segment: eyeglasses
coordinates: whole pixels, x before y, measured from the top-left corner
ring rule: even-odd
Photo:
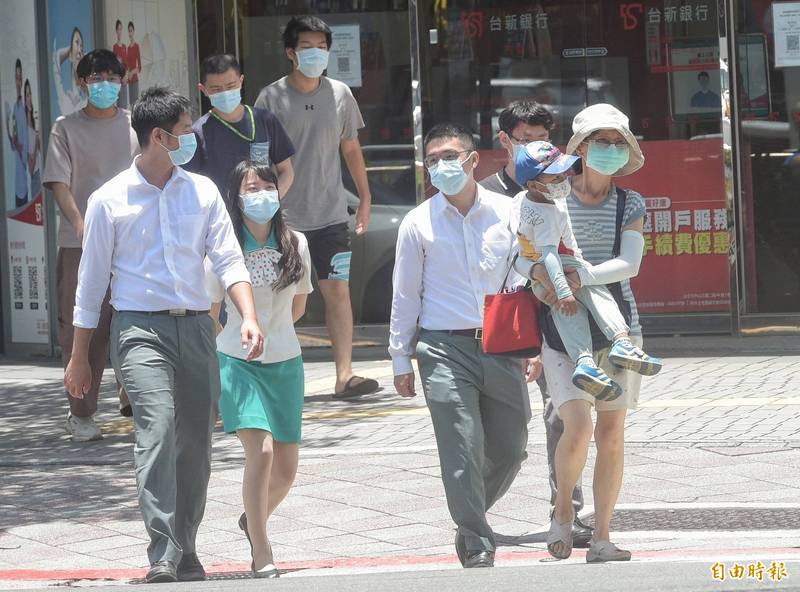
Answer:
[[[602,147],[608,147],[612,146],[618,149],[622,149],[628,146],[628,144],[626,141],[614,142],[600,138],[602,139],[598,139],[588,140],[588,143],[592,143]]]
[[[470,150],[464,150],[462,151],[449,151],[437,156],[429,156],[423,159],[423,162],[426,168],[432,168],[441,160],[448,162],[457,161],[460,154],[469,153],[473,152]]]
[[[113,83],[121,83],[121,77],[114,75],[107,76],[103,75],[93,74],[87,78],[87,83],[91,84],[96,83],[107,81]]]

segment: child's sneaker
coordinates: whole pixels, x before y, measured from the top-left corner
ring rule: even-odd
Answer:
[[[640,348],[632,343],[629,339],[624,338],[615,341],[610,350],[608,355],[609,361],[618,366],[638,373],[645,376],[651,376],[656,374],[662,369],[662,360],[648,355]]]
[[[604,371],[596,366],[585,363],[581,363],[576,368],[572,376],[572,383],[577,387],[593,396],[598,400],[605,401],[610,401],[614,400],[620,396],[622,392],[621,388],[617,383],[610,379]]]

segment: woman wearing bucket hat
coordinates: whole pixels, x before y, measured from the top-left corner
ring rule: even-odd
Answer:
[[[588,265],[569,274],[571,288],[576,291],[580,286],[607,285],[623,311],[629,310],[628,321],[632,346],[627,354],[633,359],[645,355],[641,350],[641,328],[629,279],[637,275],[644,247],[643,224],[645,205],[640,194],[617,188],[612,178],[631,174],[643,166],[645,157],[629,128],[627,116],[611,105],[597,104],[582,110],[573,120],[573,134],[565,152],[581,157],[582,173],[571,177],[571,189],[567,204],[574,234]],[[596,400],[571,382],[573,363],[559,342],[556,331],[548,332],[545,322],[545,343],[542,353],[545,374],[554,404],[565,425],[556,452],[556,478],[558,487],[552,522],[558,525],[570,525],[573,519],[572,491],[585,466],[589,444],[593,431],[597,448],[593,487],[595,510],[595,531],[586,557],[588,562],[627,561],[632,555],[610,543],[609,526],[622,481],[624,426],[627,410],[636,407],[642,375],[610,364],[608,343],[602,348],[602,332],[594,337],[595,357],[599,365],[622,389],[622,395],[611,401]],[[545,303],[556,304],[557,298],[543,265],[535,265],[531,277],[545,286]],[[566,558],[571,554],[572,541],[567,527],[563,536],[549,544],[548,548],[555,557]],[[597,422],[592,426],[591,406],[596,406]]]

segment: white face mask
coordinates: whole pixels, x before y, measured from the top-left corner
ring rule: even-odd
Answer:
[[[568,179],[565,179],[558,183],[546,185],[542,184],[545,189],[539,190],[543,195],[549,199],[554,200],[559,200],[567,198],[571,192],[571,186]]]

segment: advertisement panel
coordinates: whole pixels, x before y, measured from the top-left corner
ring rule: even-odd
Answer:
[[[730,247],[723,180],[722,148],[720,139],[643,141],[641,146],[646,158],[646,165],[635,174],[619,179],[620,186],[637,190],[646,199],[647,211],[644,223],[645,253],[639,273],[632,283],[640,313],[699,312],[728,311],[730,307],[730,289],[728,255]]]
[[[43,196],[41,180],[42,152],[42,132],[40,125],[37,53],[37,40],[34,3],[0,0],[0,12],[8,16],[0,20],[0,55],[4,56],[0,68],[0,85],[3,134],[4,208],[7,230],[10,293],[2,298],[10,304],[11,343],[49,343],[49,325],[47,307],[47,276],[45,242]]]
[[[92,0],[60,0],[48,3],[48,24],[49,32],[48,47],[50,58],[51,77],[50,110],[53,122],[59,115],[67,115],[85,107],[87,99],[86,95],[80,88],[77,75],[77,65],[81,58],[94,48],[92,17]]]
[[[120,106],[127,107],[133,104],[143,90],[153,86],[167,86],[190,97],[186,17],[186,0],[106,0],[105,5],[106,25],[105,34],[107,48],[113,51],[125,62],[128,72],[120,97]]]

